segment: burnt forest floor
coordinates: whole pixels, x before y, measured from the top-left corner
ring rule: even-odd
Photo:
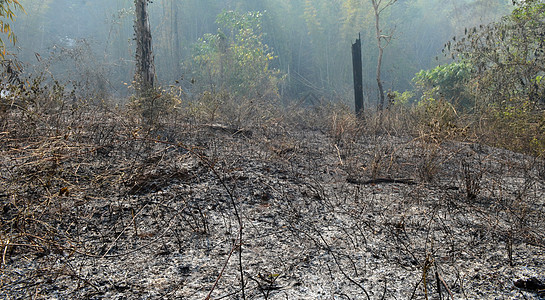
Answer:
[[[1,249],[0,299],[538,299],[545,296],[541,283],[545,280],[545,163],[534,158],[481,144],[411,135],[361,132],[347,137],[318,128],[272,124],[241,129],[223,125],[179,123],[146,135],[115,114],[101,116],[83,114],[76,119],[64,120],[62,130],[47,120],[15,124],[6,119],[0,137],[0,179]]]

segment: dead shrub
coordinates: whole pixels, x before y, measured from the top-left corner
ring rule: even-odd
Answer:
[[[482,170],[480,167],[480,160],[478,163],[479,169],[475,168],[473,163],[468,159],[466,159],[461,161],[460,165],[462,177],[462,183],[465,192],[465,196],[467,200],[475,200],[479,196],[481,188]]]
[[[329,132],[335,144],[340,145],[354,141],[361,133],[360,121],[351,110],[349,107],[343,104],[338,104],[331,107],[329,119]]]
[[[440,142],[449,139],[454,139],[462,130],[458,123],[458,115],[453,105],[443,99],[438,100],[431,98],[420,100],[420,102],[413,108],[413,113],[415,117],[415,124],[414,124],[419,136],[431,141]]]
[[[491,106],[481,112],[481,119],[480,126],[477,131],[484,141],[494,146],[532,155],[537,157],[545,154],[545,111],[541,110],[528,102],[513,101],[502,106],[498,105]]]
[[[436,144],[424,142],[424,145],[421,149],[422,152],[418,155],[420,159],[417,164],[417,175],[422,181],[427,182],[432,182],[436,179],[437,175],[440,170],[442,164],[440,154],[440,145]]]
[[[180,102],[180,99],[166,90],[158,88],[159,89],[150,89],[142,93],[138,96],[131,97],[128,104],[129,110],[134,114],[142,117],[141,121],[143,126],[148,130],[157,129],[155,128],[161,127],[161,120],[168,114],[172,113],[177,104]]]

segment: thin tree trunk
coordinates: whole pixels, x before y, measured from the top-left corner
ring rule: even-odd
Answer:
[[[384,108],[384,104],[385,98],[383,86],[381,78],[381,69],[383,53],[383,48],[379,48],[379,54],[378,58],[377,67],[376,77],[379,93],[380,99],[379,106],[379,110],[383,110]]]
[[[178,3],[173,3],[176,1],[172,1],[172,2],[174,6],[173,8],[174,12],[174,22],[173,26],[174,30],[174,44],[175,42],[174,49],[174,55],[176,62],[175,66],[179,67],[180,62],[181,58],[181,53],[180,49],[181,45],[180,39],[178,15]]]
[[[135,79],[139,93],[142,95],[146,94],[148,91],[154,87],[155,72],[154,59],[152,51],[152,39],[147,9],[149,0],[135,0],[136,10],[135,32],[137,45],[136,54],[136,68]]]
[[[377,64],[377,73],[376,71],[377,78],[377,82],[379,93],[380,98],[378,107],[379,111],[384,109],[384,104],[385,98],[383,86],[381,79],[381,71],[382,63],[384,48],[387,47],[391,40],[393,32],[387,35],[383,34],[380,25],[380,14],[387,8],[395,4],[398,0],[389,0],[385,1],[381,0],[370,0],[373,6],[375,17],[375,24],[377,44],[379,52]]]
[[[383,111],[384,105],[385,100],[383,87],[381,79],[381,70],[383,54],[384,49],[382,44],[382,40],[380,26],[380,12],[379,7],[380,3],[375,0],[372,0],[375,16],[375,22],[376,34],[377,44],[379,52],[377,64],[376,78],[379,91],[379,96],[380,96],[379,100],[378,109]]]

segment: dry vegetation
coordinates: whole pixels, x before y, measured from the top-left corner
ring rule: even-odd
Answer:
[[[282,108],[274,103],[207,97],[184,103],[173,95],[157,98],[169,108],[142,121],[135,106],[130,110],[69,100],[61,93],[43,89],[39,94],[3,99],[0,115],[0,248],[1,252],[0,297],[4,299],[448,299],[532,299],[544,297],[545,249],[545,164],[542,159],[480,144],[476,132],[445,117],[444,112],[434,113],[396,108],[380,116],[368,115],[365,120],[356,120],[348,108],[339,104]]]

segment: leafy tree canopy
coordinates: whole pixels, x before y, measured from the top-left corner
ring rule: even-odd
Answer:
[[[18,9],[25,11],[22,6],[18,0],[0,0],[0,32],[7,35],[8,40],[13,43],[17,42],[16,41],[16,37],[12,30],[10,23],[14,21],[16,16],[14,12]],[[0,38],[0,58],[4,58],[6,54],[6,49],[5,44],[2,38]]]

